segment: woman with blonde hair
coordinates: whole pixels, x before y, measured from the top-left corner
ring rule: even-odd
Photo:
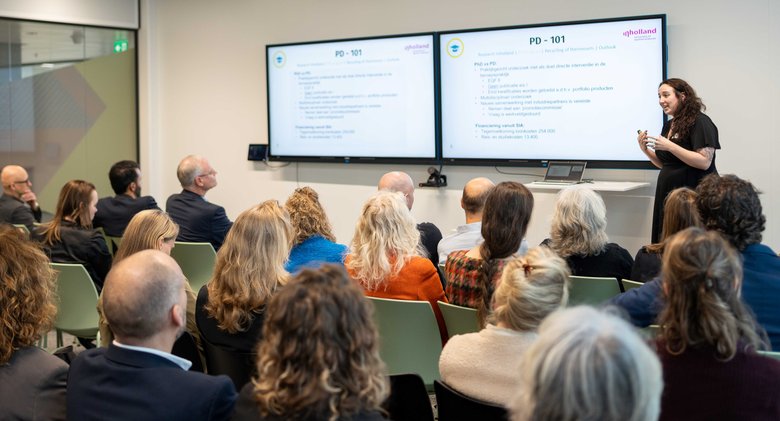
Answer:
[[[24,235],[11,226],[0,224],[0,313],[0,419],[29,420],[64,420],[66,416],[66,388],[68,365],[58,358],[37,347],[36,343],[52,326],[57,312],[55,288],[55,274],[50,267],[48,257],[32,242],[25,239]]]
[[[437,319],[442,337],[442,341],[446,341],[446,327],[437,303],[439,301],[447,302],[437,270],[428,258],[423,257],[424,253],[420,247],[420,234],[402,193],[382,190],[376,193],[364,203],[350,247],[350,253],[345,260],[345,265],[350,276],[362,286],[367,296],[396,299],[430,301]]]
[[[666,240],[679,231],[689,227],[701,227],[702,223],[696,203],[696,192],[686,187],[682,187],[674,190],[666,197],[663,214],[663,227],[659,243],[651,244],[643,247],[637,252],[632,269],[631,279],[640,282],[646,282],[652,280],[660,273],[661,265],[661,259],[665,246]]]
[[[52,221],[33,230],[32,238],[42,243],[44,250],[53,263],[76,263],[84,265],[99,292],[112,263],[112,259],[104,238],[101,232],[92,228],[92,221],[97,210],[98,193],[92,183],[81,180],[70,180],[61,189]]]
[[[293,245],[286,267],[287,272],[293,273],[303,267],[316,267],[323,263],[332,263],[343,264],[344,257],[348,250],[347,245],[337,244],[330,223],[320,202],[317,192],[310,187],[306,186],[296,189],[285,204],[285,208],[289,214],[292,225],[295,231]]]
[[[662,328],[657,344],[657,350],[663,367],[665,386],[661,408],[661,419],[720,420],[780,420],[780,362],[758,355],[755,350],[767,349],[767,337],[739,296],[743,277],[740,256],[719,233],[698,228],[688,228],[673,236],[668,242],[663,256],[662,279],[666,304],[658,319]]]
[[[169,255],[175,245],[175,241],[179,231],[178,225],[163,211],[158,209],[142,210],[134,215],[125,229],[121,244],[112,262],[116,264],[125,258],[140,251],[150,249],[159,250]],[[195,305],[196,297],[189,284],[185,282],[185,288],[187,295],[187,331],[192,335],[195,342],[199,345],[199,333],[195,321]],[[113,335],[102,311],[102,295],[98,302],[98,311],[100,315],[100,332],[101,346],[107,347],[113,339]]]
[[[257,377],[242,388],[237,402],[233,420],[366,421],[383,420],[381,405],[390,393],[384,365],[379,356],[378,336],[372,315],[372,308],[356,284],[348,278],[343,269],[334,265],[325,265],[318,269],[303,269],[270,300],[264,326],[265,337],[259,346],[257,361]]]
[[[566,262],[546,247],[537,247],[532,249],[523,257],[511,260],[506,266],[493,296],[493,311],[490,317],[491,323],[479,332],[455,336],[449,339],[441,354],[439,365],[442,381],[451,387],[468,396],[501,405],[507,405],[515,394],[519,383],[519,365],[524,353],[537,336],[536,330],[544,318],[567,303],[569,271]]]
[[[541,244],[547,246],[566,260],[573,275],[596,277],[614,277],[618,279],[630,279],[633,260],[627,250],[614,243],[609,242],[606,232],[607,221],[605,203],[600,195],[587,187],[575,186],[561,190],[558,194],[551,225],[551,237]]]
[[[290,274],[283,268],[290,250],[293,232],[287,212],[274,200],[268,200],[241,213],[235,221],[218,253],[212,278],[198,293],[196,308],[196,319],[202,338],[214,345],[245,353],[252,353],[262,333],[262,326],[268,301],[278,288],[286,283]]]
[[[502,182],[492,188],[486,199],[482,215],[481,234],[485,241],[469,250],[455,251],[448,255],[445,270],[448,282],[446,292],[449,302],[461,306],[476,308],[480,324],[484,327],[490,308],[492,296],[506,262],[517,254],[527,230],[533,208],[534,200],[532,193],[522,184],[514,182]]]

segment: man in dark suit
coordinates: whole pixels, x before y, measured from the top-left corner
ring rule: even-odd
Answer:
[[[411,211],[414,201],[414,185],[410,176],[404,172],[395,171],[384,174],[381,178],[378,185],[378,190],[385,190],[403,193],[406,199],[407,206]],[[417,223],[417,227],[421,234],[420,243],[428,253],[428,257],[436,268],[439,262],[438,249],[438,245],[442,237],[441,231],[432,223],[428,222]]]
[[[177,240],[191,242],[210,242],[217,251],[220,247],[232,223],[227,217],[223,207],[210,203],[204,197],[206,193],[217,185],[216,177],[217,173],[205,158],[195,155],[191,155],[184,158],[180,163],[177,169],[177,176],[183,189],[181,193],[171,195],[168,199],[166,205],[166,210],[172,219],[179,225],[180,229]]]
[[[93,227],[102,227],[107,235],[118,237],[122,236],[127,225],[134,215],[143,210],[159,208],[154,198],[150,196],[141,196],[141,173],[137,162],[125,160],[116,163],[110,168],[109,175],[110,182],[116,196],[103,198],[98,201],[97,206],[98,211],[93,220]]]
[[[84,421],[93,420],[225,420],[232,412],[236,396],[234,385],[227,376],[214,376],[187,371],[191,365],[189,361],[170,354],[173,344],[186,327],[187,296],[184,289],[185,278],[175,261],[164,253],[156,250],[144,250],[122,260],[109,273],[102,293],[104,314],[116,338],[108,347],[84,351],[72,362],[68,379],[67,402],[67,419]]]
[[[0,222],[5,222],[11,224],[24,224],[31,232],[35,222],[41,222],[42,211],[38,203],[35,193],[31,190],[32,184],[26,170],[20,166],[16,165],[6,165],[0,173],[0,179],[2,183],[3,194],[0,198]]]

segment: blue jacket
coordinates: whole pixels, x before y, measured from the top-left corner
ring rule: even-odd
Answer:
[[[766,331],[773,350],[780,350],[780,292],[780,257],[768,246],[761,244],[751,244],[742,252],[743,268],[742,299],[753,312],[758,322]],[[660,279],[656,279],[638,288],[630,290],[611,299],[609,303],[623,308],[630,316],[633,324],[640,327],[645,327],[655,322],[660,311],[663,307],[663,302]]]

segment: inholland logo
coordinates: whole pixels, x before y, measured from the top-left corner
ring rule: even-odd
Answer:
[[[623,36],[627,37],[639,35],[652,35],[657,33],[657,28],[647,29],[643,29],[639,28],[641,29],[631,30],[631,29],[623,32]]]

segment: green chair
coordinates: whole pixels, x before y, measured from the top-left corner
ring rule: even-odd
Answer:
[[[645,284],[640,282],[629,280],[622,279],[621,282],[624,291],[628,291],[632,289],[640,287]]]
[[[51,268],[57,272],[56,291],[58,298],[58,310],[54,325],[57,330],[57,346],[62,347],[62,332],[68,333],[75,336],[85,338],[97,338],[99,329],[98,324],[99,315],[97,311],[98,293],[94,283],[82,264],[51,263]]]
[[[117,252],[122,241],[122,237],[112,236],[106,235],[105,237],[107,241],[107,244],[109,248],[109,250],[112,254],[112,256]]]
[[[477,316],[477,310],[472,308],[464,307],[442,302],[438,302],[439,309],[441,310],[449,336],[450,337],[461,334],[476,332],[480,330],[479,322]]]
[[[772,358],[778,360],[780,360],[780,352],[764,351],[758,351],[758,354],[762,355],[766,357]]]
[[[20,231],[22,232],[29,237],[30,233],[30,232],[27,226],[23,224],[11,224]]]
[[[114,249],[112,245],[112,243],[109,236],[105,233],[105,230],[101,227],[96,227],[95,229],[103,236],[104,240],[105,243],[110,254],[113,260],[114,254]]]
[[[573,274],[570,278],[570,285],[569,306],[582,305],[588,305],[597,306],[616,295],[620,294],[620,288],[616,278],[610,277],[594,277],[574,276]]]
[[[653,324],[639,330],[642,335],[644,337],[651,340],[655,340],[659,336],[661,332],[661,328],[658,324]]]
[[[442,351],[441,338],[436,318],[430,303],[426,301],[417,301],[388,299],[369,297],[374,306],[374,315],[380,337],[380,355],[387,366],[389,375],[408,373],[418,373],[422,378],[430,391],[433,386],[433,381],[440,378],[438,367],[439,357]]]
[[[181,242],[176,241],[174,248],[171,251],[171,255],[177,262],[188,280],[193,291],[197,295],[202,286],[208,283],[213,273],[216,259],[216,253],[213,247],[210,243],[203,243]]]

